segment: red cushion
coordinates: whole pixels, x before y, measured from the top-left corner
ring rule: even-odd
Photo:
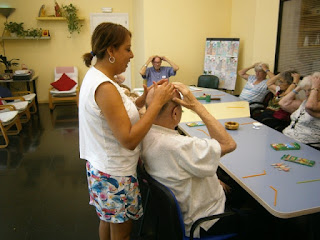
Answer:
[[[60,79],[50,84],[54,87],[54,88],[60,91],[67,91],[72,89],[77,83],[69,77],[64,73],[63,74]]]

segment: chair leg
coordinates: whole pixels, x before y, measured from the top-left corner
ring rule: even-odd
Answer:
[[[52,96],[49,92],[49,106],[50,110],[53,110],[54,108],[53,103]]]
[[[35,101],[34,99],[30,105],[29,109],[30,113],[33,114],[35,114],[37,111],[37,107],[35,103]],[[32,110],[30,110],[31,109],[32,107]]]
[[[142,217],[138,232],[138,236],[141,237],[142,237],[142,233],[144,224],[145,216],[147,207],[148,207],[149,198],[150,194],[150,190],[148,187],[147,192],[144,206],[143,207],[144,213]]]
[[[5,142],[5,144],[0,145],[0,148],[4,148],[8,146],[9,142],[9,140],[5,130],[3,126],[1,125],[3,124],[0,124],[1,134],[3,135]]]

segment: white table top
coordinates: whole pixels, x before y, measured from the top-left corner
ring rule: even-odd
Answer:
[[[248,117],[243,118],[218,120],[223,124],[228,121],[237,121],[240,125],[239,130],[227,130],[237,143],[237,150],[222,157],[220,163],[220,167],[228,174],[252,196],[265,208],[273,215],[280,218],[289,218],[317,212],[320,212],[320,181],[317,181],[297,184],[297,182],[318,179],[320,179],[320,151],[294,140],[275,130],[263,125],[258,129],[254,129],[252,123],[256,121]],[[190,136],[196,136],[202,138],[209,138],[203,131],[208,132],[206,126],[196,127],[189,127],[184,123],[180,123],[179,128],[185,133]],[[284,154],[288,154],[299,157],[302,157],[316,162],[313,167],[306,166],[291,162],[280,160]],[[277,151],[271,148],[270,144],[275,143],[290,143],[297,142],[301,145],[301,150],[295,150]],[[272,166],[270,166],[275,163],[283,163],[291,167],[289,172],[280,171]],[[242,177],[260,174],[266,170],[266,175],[246,178]],[[277,190],[276,205],[275,202],[275,188]]]

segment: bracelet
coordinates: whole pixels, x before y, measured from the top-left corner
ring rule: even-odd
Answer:
[[[271,71],[268,69],[264,71],[266,72],[266,73]]]
[[[311,88],[311,90],[315,90],[319,92],[319,89],[317,88]]]
[[[294,89],[291,91],[296,94],[298,94],[298,92]]]
[[[292,84],[296,86],[298,86],[298,84],[293,82]]]
[[[147,67],[147,64],[143,65],[146,67]]]

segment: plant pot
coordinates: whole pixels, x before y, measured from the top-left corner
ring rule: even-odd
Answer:
[[[17,33],[14,32],[13,34],[11,31],[10,36],[13,37],[17,37]]]

